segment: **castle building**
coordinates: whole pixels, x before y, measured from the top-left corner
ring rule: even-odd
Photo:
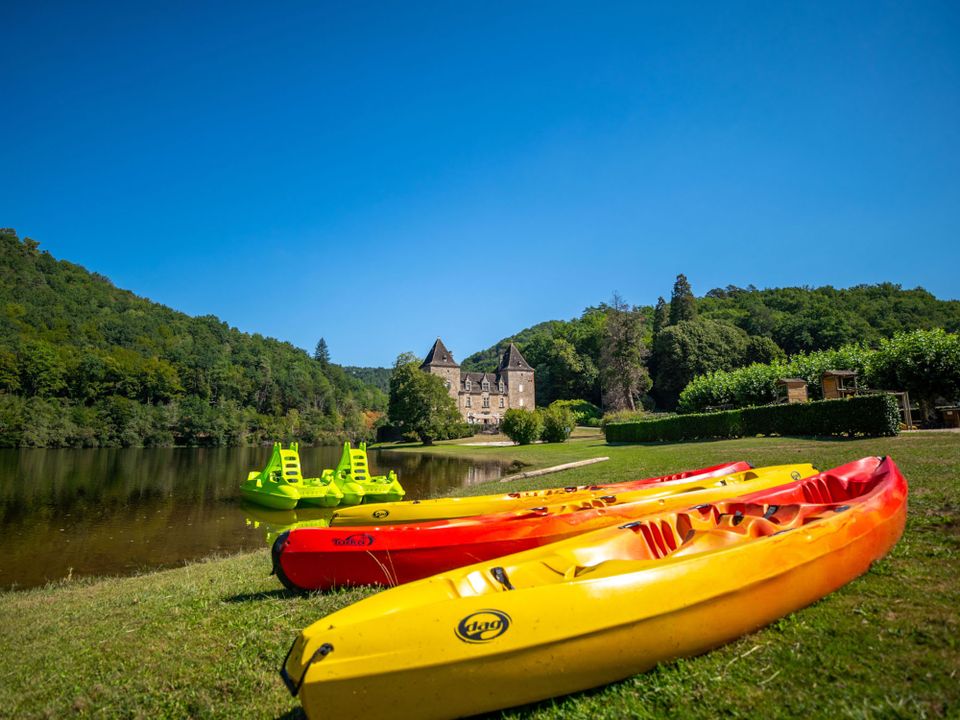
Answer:
[[[535,406],[534,369],[530,366],[513,343],[506,350],[495,373],[464,372],[438,337],[420,367],[424,371],[441,377],[445,384],[451,397],[456,401],[462,417],[469,423],[499,425],[505,410],[512,408],[523,408],[533,410]]]

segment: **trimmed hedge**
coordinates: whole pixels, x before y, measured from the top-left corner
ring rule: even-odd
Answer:
[[[745,437],[760,435],[847,436],[886,436],[898,434],[900,421],[898,403],[891,394],[862,395],[846,399],[753,407],[713,413],[679,415],[657,420],[607,424],[604,429],[607,442],[643,442],[700,440]]]

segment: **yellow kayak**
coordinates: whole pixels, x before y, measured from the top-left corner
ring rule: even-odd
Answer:
[[[662,476],[624,482],[596,485],[573,486],[468,497],[450,497],[422,500],[380,503],[337,509],[331,520],[331,526],[360,525],[377,525],[419,522],[498,513],[527,509],[550,503],[583,501],[594,497],[641,489],[677,480],[713,478],[749,470],[750,464],[739,461]]]
[[[319,620],[298,635],[280,671],[291,694],[298,695],[309,718],[453,718],[497,710],[605,684],[651,668],[656,663],[709,650],[813,602],[869,569],[871,562],[884,555],[902,533],[906,515],[906,483],[890,459],[866,458],[829,472],[731,500],[652,515],[539,548],[453,570],[382,592]]]

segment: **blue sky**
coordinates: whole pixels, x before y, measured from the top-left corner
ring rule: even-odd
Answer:
[[[271,335],[309,349],[324,335],[336,363],[386,366],[404,349],[424,354],[438,334],[459,359],[539,320],[571,317],[619,292],[631,303],[652,304],[685,271],[698,295],[718,286],[853,285],[887,280],[927,288],[941,298],[960,298],[960,9],[956,3],[318,3],[12,3],[1,3],[0,223],[36,239],[55,255],[110,276],[117,285],[191,314],[214,314],[243,330]]]

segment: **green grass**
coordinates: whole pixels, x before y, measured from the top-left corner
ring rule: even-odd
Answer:
[[[773,438],[668,445],[606,446],[594,436],[563,444],[488,449],[441,443],[429,452],[472,457],[510,459],[536,468],[607,454],[612,460],[572,471],[514,483],[495,484],[494,490],[622,480],[743,458],[759,465],[803,460],[825,469],[864,455],[893,455],[910,482],[910,507],[906,533],[895,549],[866,575],[810,607],[706,655],[665,664],[648,673],[603,688],[503,713],[507,718],[738,717],[834,717],[867,718],[960,716],[960,433],[910,433],[897,438],[845,441]],[[135,577],[65,582],[38,589],[0,594],[0,646],[4,661],[0,671],[0,717],[297,717],[296,707],[275,672],[296,632],[316,619],[374,592],[358,589],[298,597],[285,593],[270,572],[266,550]],[[467,492],[491,492],[490,484]]]

